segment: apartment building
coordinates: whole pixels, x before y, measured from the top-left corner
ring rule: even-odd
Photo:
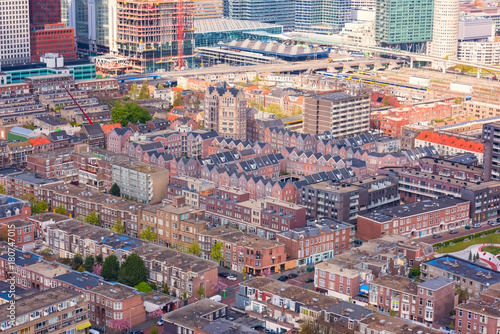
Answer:
[[[436,258],[421,264],[421,277],[424,281],[439,276],[452,279],[458,287],[467,291],[470,298],[475,298],[479,297],[480,293],[488,289],[490,285],[500,282],[500,273],[496,271],[480,266],[470,262],[451,255],[447,255],[442,257]]]
[[[444,231],[448,231],[469,224],[470,202],[460,198],[446,196],[431,200],[427,200],[407,204],[392,208],[383,209],[366,214],[360,215],[357,222],[358,230],[358,237],[364,241],[376,238],[386,234],[399,234],[414,238],[430,235]]]
[[[208,87],[205,94],[204,109],[204,125],[206,130],[213,131],[217,131],[221,136],[228,137],[235,139],[246,140],[247,136],[247,110],[248,108],[243,91],[232,87],[228,87],[225,83],[219,87],[212,86]]]
[[[36,292],[28,296],[24,296],[16,301],[15,306],[15,321],[10,318],[10,303],[0,306],[0,327],[2,331],[7,331],[10,333],[34,333],[43,332],[66,333],[77,333],[90,327],[88,304],[81,293],[62,287],[58,287],[46,291]]]
[[[354,226],[329,217],[318,217],[318,219],[308,221],[306,226],[292,229],[287,231],[276,234],[276,240],[284,244],[286,251],[287,259],[291,260],[295,259],[297,266],[309,265],[323,261],[334,256],[342,253],[351,248],[352,243],[351,241],[354,234]]]
[[[15,220],[0,222],[0,230],[7,233],[9,241],[15,246],[21,248],[19,249],[28,250],[33,249],[35,245],[35,225],[31,222],[26,220],[16,219]]]
[[[200,233],[198,238],[201,248],[203,249],[205,258],[210,258],[210,254],[215,243],[221,243],[223,251],[224,260],[222,261],[225,267],[228,267],[235,271],[249,273],[247,274],[258,276],[262,275],[266,272],[272,274],[280,272],[286,269],[287,255],[285,251],[285,245],[277,241],[269,240],[253,235],[247,235],[240,231],[231,228],[227,226],[222,226]]]
[[[0,52],[0,65],[4,65],[25,64],[30,62],[30,36],[29,5],[28,1],[20,3],[4,1],[2,8],[0,11],[0,20],[5,26],[0,35],[5,42],[4,47]],[[12,37],[13,30],[17,32],[17,36],[14,40]]]
[[[218,321],[218,320],[226,318],[227,310],[227,305],[217,302],[207,298],[204,298],[192,304],[188,305],[164,315],[162,318],[164,322],[163,329],[163,333],[198,333],[203,334],[208,333],[212,333],[215,331],[207,331],[206,325],[207,326]],[[218,326],[219,330],[222,328]],[[233,322],[233,328],[235,325]]]
[[[385,276],[374,280],[370,283],[369,298],[369,303],[377,308],[380,312],[395,312],[398,318],[419,322],[429,326],[449,315],[454,308],[455,304],[455,282],[449,278],[437,277],[428,280],[424,282],[418,283],[406,277],[398,276]]]
[[[498,333],[500,330],[500,302],[486,303],[479,300],[467,300],[469,301],[456,306],[455,311],[455,331],[460,334],[471,333],[480,333],[484,334],[491,333]]]
[[[369,131],[371,106],[370,103],[370,91],[362,89],[355,90],[351,93],[344,91],[337,91],[329,93],[318,94],[304,99],[304,121],[303,132],[313,135],[317,135],[329,130],[334,138],[343,138]]]
[[[489,219],[497,217],[500,209],[500,181],[496,180],[490,180],[492,181],[483,182],[475,184],[462,190],[462,194],[461,198],[470,202],[470,211],[469,215],[473,223],[478,223],[487,221]]]
[[[476,155],[480,164],[482,165],[484,160],[484,151],[485,147],[483,143],[480,142],[470,141],[452,136],[448,136],[444,134],[432,133],[428,131],[422,131],[415,139],[414,147],[434,146],[440,155],[446,157],[464,153],[472,153]]]
[[[327,295],[345,300],[357,296],[361,293],[362,285],[362,281],[366,284],[373,280],[374,276],[371,270],[366,268],[346,266],[337,262],[331,262],[328,261],[315,264],[314,286],[316,291],[319,291]]]
[[[496,122],[483,125],[482,140],[484,147],[484,177],[486,181],[491,180],[500,180],[500,123]]]
[[[121,195],[137,200],[140,203],[160,203],[165,194],[165,185],[169,183],[169,171],[163,168],[153,166],[140,162],[122,162],[113,164],[112,169],[112,182],[117,184],[120,187]]]
[[[303,186],[299,203],[307,208],[307,217],[310,219],[322,216],[332,217],[344,222],[348,222],[352,224],[356,224],[358,216],[376,210],[399,205],[400,199],[398,191],[398,179],[393,177],[384,175],[380,175],[354,182],[348,183],[344,183],[325,181]]]
[[[68,220],[71,220],[71,218],[65,215],[49,212],[43,213],[38,215],[30,216],[28,220],[34,224],[34,237],[38,239],[43,239],[46,235],[48,225]]]
[[[198,234],[206,230],[207,226],[207,221],[205,221],[205,211],[194,206],[186,204],[184,196],[178,196],[173,198],[171,204],[159,204],[152,206],[147,206],[140,208],[138,213],[139,219],[138,223],[139,227],[138,233],[140,233],[149,227],[157,235],[157,243],[176,249],[187,250],[191,244],[197,240]]]
[[[204,195],[200,197],[200,207],[205,209],[206,219],[216,225],[227,225],[237,228],[250,234],[257,234],[258,236],[272,240],[276,238],[276,233],[299,227],[304,226],[306,221],[305,211],[305,207],[271,198],[266,198],[255,200],[248,200],[249,193],[243,192],[224,187],[214,189],[213,195],[206,196]]]
[[[196,207],[200,207],[200,195],[209,195],[213,193],[213,189],[215,188],[215,184],[212,182],[191,177],[187,176],[184,177],[180,176],[174,176],[176,177],[171,177],[170,184],[167,184],[166,189],[165,195],[164,202],[171,203],[174,197],[181,196],[185,196],[185,203],[189,205]]]
[[[59,184],[64,181],[54,178],[46,178],[36,173],[28,172],[14,168],[5,168],[0,170],[0,184],[4,187],[6,194],[14,196],[19,198],[26,194],[30,194],[37,197],[42,186],[49,184]]]
[[[480,119],[483,119],[492,117],[496,117],[500,116],[500,104],[489,103],[480,101],[470,100],[462,102],[461,107],[462,114]]]

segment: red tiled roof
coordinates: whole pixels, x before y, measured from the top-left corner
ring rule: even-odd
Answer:
[[[418,135],[415,139],[423,140],[429,142],[457,148],[465,150],[477,152],[482,153],[484,152],[484,145],[481,143],[476,143],[472,141],[467,141],[461,138],[453,137],[455,136],[440,135],[437,133],[431,133],[428,131],[424,131]]]
[[[35,138],[30,138],[29,140],[33,146],[41,145],[45,144],[49,144],[51,143],[47,138],[43,137],[42,137]]]
[[[122,127],[120,123],[113,123],[115,124],[110,124],[102,125],[102,129],[106,135],[112,130],[115,128],[120,128]]]
[[[181,116],[173,114],[171,114],[167,119],[171,122],[172,122],[178,118],[181,118]]]

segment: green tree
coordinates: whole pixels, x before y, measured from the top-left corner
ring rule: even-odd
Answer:
[[[168,295],[170,294],[170,292],[169,287],[167,283],[164,283],[163,287],[163,291],[162,289],[163,293],[164,293]]]
[[[150,334],[158,334],[158,329],[156,325],[152,327],[150,331]]]
[[[115,255],[109,255],[104,261],[101,272],[101,275],[105,280],[110,281],[116,281],[118,277],[118,274],[120,266],[118,259]]]
[[[6,191],[4,185],[0,185],[0,194],[6,195]]]
[[[21,198],[21,199],[30,203],[31,211],[32,211],[32,215],[35,215],[43,213],[47,211],[48,209],[48,205],[44,202],[46,201],[39,201],[34,195],[30,194],[24,194]]]
[[[57,206],[54,211],[56,213],[64,215],[67,215],[67,211],[64,205],[62,204],[61,204]]]
[[[84,218],[84,222],[95,226],[99,226],[100,225],[100,221],[99,214],[95,211],[91,211],[91,212],[87,214]]]
[[[282,109],[279,105],[275,104],[271,104],[265,108],[264,111],[268,113],[272,113],[276,115],[278,118],[282,118],[285,116]]]
[[[29,123],[27,123],[23,125],[23,128],[31,130],[35,130],[35,125],[31,122]]]
[[[82,265],[78,267],[77,271],[80,272],[84,272],[85,270],[84,266]]]
[[[145,282],[142,282],[135,286],[135,288],[140,292],[148,293],[152,291],[154,291],[153,290],[149,284]]]
[[[202,100],[198,94],[194,94],[190,97],[189,102],[191,107],[195,109],[199,109],[201,105]]]
[[[110,189],[109,193],[114,196],[119,197],[121,196],[121,191],[119,186],[115,183],[114,183]]]
[[[86,271],[91,272],[93,272],[94,267],[95,263],[95,259],[93,255],[87,255],[84,261],[84,263],[83,265]]]
[[[98,264],[102,264],[103,262],[103,258],[102,254],[98,254],[96,257],[96,263]]]
[[[148,271],[145,266],[144,262],[140,256],[136,254],[130,254],[126,259],[120,267],[118,274],[118,282],[130,286],[135,286],[142,282],[147,281],[148,277]]]
[[[147,228],[143,230],[140,234],[140,238],[143,240],[147,241],[152,242],[156,241],[157,236],[156,234],[150,226],[147,226]]]
[[[198,294],[200,298],[204,298],[205,295],[204,286],[202,285],[201,284],[197,290],[197,294]]]
[[[412,268],[409,273],[409,276],[414,277],[419,277],[421,272],[420,273],[420,268]]]
[[[202,251],[201,247],[197,241],[195,240],[189,247],[186,252],[197,256],[201,255]]]
[[[120,217],[117,217],[116,220],[115,224],[111,227],[111,230],[116,233],[124,234],[126,230],[124,225]]]
[[[456,286],[455,290],[458,295],[459,299],[459,303],[466,302],[469,297],[469,295],[467,289],[463,289],[459,286]]]
[[[210,254],[211,258],[218,263],[224,261],[223,248],[223,244],[219,242],[215,242],[215,243]]]
[[[76,253],[73,258],[72,264],[72,268],[73,270],[77,270],[79,267],[83,265],[83,258],[81,254],[80,253]]]
[[[148,81],[144,81],[141,87],[139,94],[139,99],[149,99],[150,97],[149,89],[149,85]]]
[[[138,85],[134,83],[130,88],[129,91],[129,95],[132,100],[136,100],[139,96],[139,89]]]
[[[161,90],[165,88],[161,83],[157,86],[158,91],[159,90]]]
[[[136,122],[144,123],[152,119],[152,117],[148,110],[142,108],[135,102],[128,102],[124,104],[118,102],[112,109],[112,122],[119,123],[123,126],[127,126],[129,122],[130,123],[138,123]]]
[[[175,96],[173,101],[173,105],[174,107],[179,106],[183,105],[182,104],[182,95],[180,91],[178,92],[177,92]]]

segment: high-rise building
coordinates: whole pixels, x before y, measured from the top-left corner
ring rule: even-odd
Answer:
[[[247,20],[282,25],[285,31],[293,30],[295,18],[295,0],[290,1],[286,0],[224,0],[224,15],[228,18],[240,20]]]
[[[354,10],[364,9],[371,10],[375,10],[376,2],[375,0],[351,0],[351,8]]]
[[[204,123],[205,129],[218,131],[221,136],[227,137],[231,137],[235,139],[246,140],[247,116],[248,106],[243,91],[232,87],[227,87],[226,84],[216,87],[208,87],[205,94],[204,113]]]
[[[30,63],[30,44],[29,21],[29,8],[28,1],[8,0],[0,0],[0,23],[2,26],[0,30],[0,41],[1,45],[0,50],[0,65],[9,64]]]
[[[88,0],[89,34],[89,47],[90,51],[103,52],[109,52],[109,15],[108,0]]]
[[[459,27],[460,5],[460,0],[434,0],[434,7],[433,30],[432,41],[428,43],[427,51],[429,55],[441,58],[448,57],[456,58],[458,43]]]
[[[224,15],[224,0],[194,0],[194,11],[195,19],[203,19],[222,18]]]
[[[368,131],[370,122],[370,98],[371,94],[370,90],[361,88],[354,89],[350,92],[344,91],[338,91],[327,93],[319,94],[309,97],[305,97],[304,106],[304,111],[303,132],[315,135],[328,131],[336,138],[342,138]]]
[[[61,0],[29,0],[30,8],[30,25],[36,25],[55,24],[61,22]]]
[[[499,121],[494,123],[488,123],[483,126],[482,139],[484,146],[484,177],[485,181],[494,180],[500,180],[500,125]]]
[[[295,31],[302,32],[307,32],[323,34],[336,34],[340,32],[347,22],[351,22],[351,0],[296,0],[295,11]]]
[[[191,67],[194,61],[194,13],[192,0],[175,1],[167,0],[116,0],[109,3],[109,38],[111,43],[110,52],[128,58],[133,62],[134,69],[139,71],[152,72],[161,69],[169,70],[174,68]]]
[[[425,47],[427,42],[432,41],[434,12],[434,0],[376,0],[376,27],[375,25],[376,39],[383,45],[387,45],[411,51],[422,51]]]
[[[40,57],[41,57],[48,53],[55,54],[64,57],[65,60],[71,60],[77,58],[76,54],[74,33],[74,29],[66,26],[60,22],[56,24],[32,25],[30,34],[31,44],[31,62],[40,62]]]

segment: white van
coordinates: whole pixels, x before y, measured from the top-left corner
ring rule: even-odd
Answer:
[[[102,334],[100,332],[94,329],[89,329],[89,334]]]
[[[210,299],[217,302],[221,302],[222,299],[220,295],[215,295],[209,298]]]

